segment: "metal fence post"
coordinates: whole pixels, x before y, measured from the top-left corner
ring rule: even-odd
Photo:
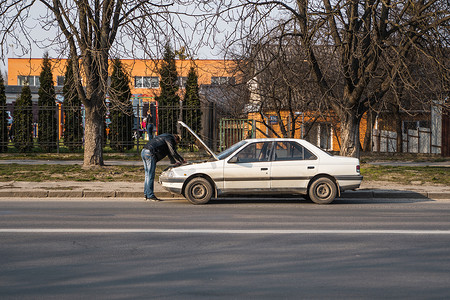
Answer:
[[[136,140],[137,144],[136,146],[137,150],[137,154],[139,154],[139,147],[140,141],[139,136],[140,138],[140,133],[139,129],[140,125],[139,119],[140,115],[140,107],[138,102],[137,106],[137,110],[136,125]]]
[[[254,119],[252,119],[252,138],[256,138],[256,120]]]
[[[56,143],[57,149],[57,154],[61,153],[60,152],[60,148],[59,150],[60,144],[61,131],[61,127],[60,116],[61,118],[60,109],[61,105],[56,105],[55,110],[56,108],[57,122],[57,127],[58,127]]]

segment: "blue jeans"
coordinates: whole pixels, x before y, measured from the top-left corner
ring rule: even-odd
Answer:
[[[153,156],[149,150],[144,148],[141,152],[141,156],[144,164],[145,175],[144,188],[144,194],[146,198],[150,198],[155,197],[154,192],[154,184],[155,174],[156,162]]]
[[[148,137],[148,140],[151,140],[153,137],[153,124],[147,124],[146,129]]]

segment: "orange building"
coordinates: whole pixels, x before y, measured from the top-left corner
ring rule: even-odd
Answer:
[[[161,60],[121,59],[124,68],[130,76],[130,86],[132,97],[133,106],[142,108],[137,111],[140,125],[144,116],[144,112],[148,109],[150,103],[154,102],[155,97],[160,93],[160,78],[158,70]],[[17,98],[21,92],[22,86],[27,83],[30,87],[34,104],[36,107],[38,99],[38,88],[40,84],[39,79],[42,67],[43,58],[8,58],[8,76],[6,84],[6,92],[8,108],[9,112],[13,110],[12,104]],[[233,72],[234,62],[229,60],[175,60],[178,76],[178,83],[180,87],[179,93],[182,98],[189,70],[193,65],[197,72],[199,85],[219,85],[225,83],[233,83],[237,81]],[[60,104],[63,100],[62,90],[64,83],[64,78],[66,67],[67,59],[52,59],[52,71],[57,100]],[[59,112],[60,124],[63,117]]]
[[[199,85],[206,84],[219,84],[227,82],[232,83],[236,81],[233,72],[233,68],[234,62],[229,60],[211,60],[176,60],[176,65],[179,78],[180,88],[185,85],[189,70],[192,65],[197,69]],[[130,85],[131,91],[134,96],[142,97],[144,102],[152,100],[154,96],[158,94],[160,86],[159,81],[158,64],[162,61],[156,60],[122,59],[122,64],[129,73],[130,77]],[[35,87],[39,86],[39,76],[41,71],[43,59],[31,58],[8,58],[8,74],[7,85],[12,86],[23,86],[27,81],[31,87]],[[55,85],[58,87],[63,87],[66,63],[66,59],[52,59],[52,66]]]

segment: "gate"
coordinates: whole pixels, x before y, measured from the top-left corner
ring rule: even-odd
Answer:
[[[442,109],[444,110],[442,116],[442,145],[442,153],[441,151],[442,156],[446,157],[450,157],[450,109]]]
[[[219,127],[219,140],[220,138],[219,150],[222,151],[234,144],[244,139],[251,138],[255,138],[255,134],[256,124],[255,120],[249,119],[221,119]]]

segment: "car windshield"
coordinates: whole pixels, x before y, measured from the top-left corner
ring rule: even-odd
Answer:
[[[247,142],[245,141],[241,141],[233,145],[216,156],[220,159],[218,160],[221,160],[227,158],[229,155],[239,148],[244,144]]]

